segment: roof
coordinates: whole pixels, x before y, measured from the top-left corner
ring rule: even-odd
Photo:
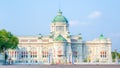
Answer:
[[[58,41],[66,41],[66,39],[61,35],[59,35],[53,40]]]
[[[60,9],[57,15],[53,20],[52,23],[56,23],[59,22],[64,23],[68,23],[68,21],[62,14],[61,10]]]

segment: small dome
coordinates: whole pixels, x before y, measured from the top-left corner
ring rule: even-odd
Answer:
[[[102,33],[99,37],[99,39],[105,39],[104,35]]]
[[[59,22],[68,23],[68,20],[63,16],[61,11],[59,9],[59,11],[57,15],[53,20],[52,22],[54,23]]]

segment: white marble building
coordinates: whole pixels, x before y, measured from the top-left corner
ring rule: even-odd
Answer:
[[[104,36],[103,35],[99,36],[101,37],[92,41],[89,41],[83,42],[83,40],[81,36],[81,34],[75,35],[71,35],[69,31],[69,23],[67,19],[63,16],[61,11],[59,10],[58,14],[57,15],[53,20],[50,25],[51,25],[50,28],[51,29],[50,34],[46,36],[44,35],[39,34],[38,36],[19,36],[19,44],[17,49],[15,50],[10,50],[8,51],[9,59],[8,57],[8,62],[16,63],[20,64],[18,63],[35,64],[33,63],[44,64],[48,63],[53,64],[72,64],[76,63],[91,62],[111,62],[111,43],[110,39],[104,38]]]

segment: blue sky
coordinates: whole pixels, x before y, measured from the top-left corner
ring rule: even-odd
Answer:
[[[78,33],[82,33],[83,40],[92,40],[95,38],[99,37],[100,34],[104,34],[104,36],[110,38],[112,41],[112,47],[113,51],[116,47],[120,53],[120,13],[120,0],[0,0],[0,29],[5,29],[12,32],[14,34],[18,36],[29,35],[38,35],[39,33],[47,35],[50,31],[50,24],[53,19],[56,15],[59,8],[62,10],[64,16],[68,19],[70,26],[70,33],[73,34],[77,35]]]

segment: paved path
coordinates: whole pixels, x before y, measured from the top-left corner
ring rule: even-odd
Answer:
[[[120,63],[119,65],[115,64],[108,64],[110,65],[106,64],[108,65],[104,64],[100,65],[102,64],[80,64],[78,65],[0,65],[0,68],[120,68]]]

